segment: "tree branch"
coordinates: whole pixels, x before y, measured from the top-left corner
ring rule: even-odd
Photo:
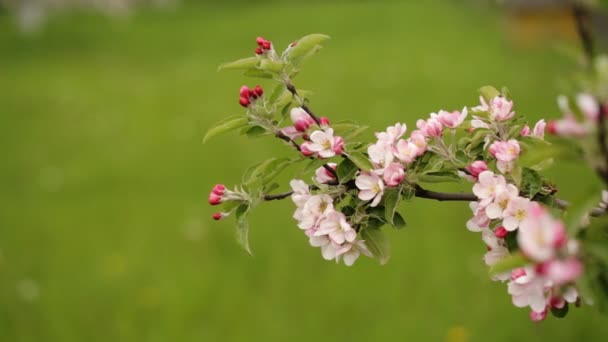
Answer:
[[[321,124],[319,117],[318,117],[311,111],[309,107],[302,103],[301,107],[315,122],[319,127]],[[286,85],[287,89],[291,92],[294,97],[299,96],[295,87],[292,83],[288,82]]]

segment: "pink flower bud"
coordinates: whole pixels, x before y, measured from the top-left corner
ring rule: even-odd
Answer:
[[[258,47],[259,48],[256,48],[254,52],[255,52],[256,55],[262,55],[263,53],[263,52],[262,48]]]
[[[489,147],[489,151],[498,161],[505,162],[509,162],[515,160],[519,155],[520,151],[520,147],[518,141],[514,139],[507,141],[496,141]]]
[[[209,196],[209,201],[210,205],[217,205],[221,203],[222,197],[212,192]]]
[[[217,212],[212,215],[212,216],[214,220],[220,220],[224,217],[223,213],[219,212]]]
[[[526,272],[524,268],[516,268],[518,269],[514,269],[511,273],[511,280],[515,281],[516,280],[521,277],[526,275]]]
[[[301,132],[305,132],[310,126],[310,124],[305,120],[297,120],[294,122],[294,126],[297,131]]]
[[[405,173],[403,165],[399,163],[392,163],[384,169],[384,180],[386,185],[390,187],[394,187],[399,185],[405,177]]]
[[[438,119],[432,117],[427,120],[418,120],[416,124],[417,128],[421,131],[424,136],[429,137],[438,137],[442,135],[443,127]]]
[[[263,89],[260,85],[256,85],[253,91],[254,94],[258,96],[258,97],[263,95]]]
[[[267,40],[260,36],[259,35],[256,39],[256,42],[258,46],[262,47],[264,42],[267,42]]]
[[[555,308],[559,309],[563,308],[565,304],[565,300],[562,297],[554,296],[550,299],[549,305],[551,308]]]
[[[553,246],[556,248],[560,248],[564,246],[567,238],[565,229],[563,225],[559,224],[554,226],[554,235]]]
[[[240,105],[244,107],[248,107],[251,103],[249,99],[249,98],[244,97],[240,97],[239,102]]]
[[[551,261],[547,262],[544,270],[546,275],[548,279],[552,280],[556,284],[564,284],[572,282],[582,275],[583,271],[583,264],[578,260],[574,258],[571,258],[567,260],[559,260]]]
[[[556,135],[557,133],[557,124],[556,120],[550,120],[547,124],[547,131],[549,134]]]
[[[267,41],[263,42],[261,47],[265,50],[270,50],[271,48],[271,43],[270,41]]]
[[[324,129],[329,127],[330,123],[328,118],[326,117],[322,117],[319,119],[321,128],[323,128]]]
[[[507,236],[509,232],[505,227],[501,226],[494,231],[496,237],[501,238],[503,238]]]
[[[530,127],[527,125],[525,125],[522,129],[520,133],[522,137],[523,136],[528,136],[530,133]]]
[[[315,153],[309,149],[310,142],[305,142],[300,145],[300,150],[303,155],[307,157],[311,156]]]
[[[547,273],[549,266],[549,262],[545,262],[535,265],[535,272],[539,275],[544,275]]]
[[[488,168],[487,164],[483,161],[476,161],[471,164],[465,168],[471,176],[477,179],[480,173],[481,173],[488,170]]]
[[[225,190],[225,186],[222,184],[217,184],[213,187],[212,192],[213,193],[219,196],[222,196]]]
[[[245,85],[243,85],[240,89],[240,93],[239,93],[241,98],[249,98],[250,96],[251,91],[249,87]]]
[[[344,141],[343,137],[339,136],[335,136],[333,140],[333,150],[335,154],[340,155],[342,154],[344,146]]]
[[[547,314],[547,310],[545,309],[544,311],[540,312],[531,311],[530,314],[530,319],[534,322],[539,322],[544,320],[545,319],[546,319]]]

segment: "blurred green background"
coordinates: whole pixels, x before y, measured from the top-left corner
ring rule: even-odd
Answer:
[[[231,2],[223,4],[187,4],[163,10],[145,8],[124,17],[110,18],[84,11],[63,13],[51,18],[40,32],[23,34],[9,14],[0,15],[0,151],[3,158],[0,177],[0,341],[478,341],[599,340],[608,335],[608,319],[589,307],[572,310],[568,318],[532,324],[527,310],[513,307],[505,285],[489,281],[482,259],[485,249],[478,234],[469,233],[464,226],[469,213],[466,203],[443,203],[419,200],[403,204],[401,210],[410,227],[389,233],[393,246],[393,257],[385,267],[363,257],[351,268],[324,261],[291,219],[293,207],[289,201],[267,203],[253,214],[250,234],[254,257],[247,256],[234,242],[232,220],[213,222],[207,196],[214,183],[237,184],[246,166],[269,157],[293,155],[288,147],[270,138],[251,141],[231,133],[201,145],[205,129],[225,116],[243,112],[237,102],[239,85],[257,83],[234,72],[215,72],[221,62],[252,55],[257,34],[273,40],[279,48],[307,33],[320,32],[333,36],[321,53],[308,62],[295,84],[314,91],[311,108],[333,120],[354,119],[372,126],[366,138],[372,141],[372,132],[400,120],[413,127],[416,119],[441,108],[454,109],[477,104],[476,90],[484,84],[507,85],[515,98],[516,110],[534,119],[557,116],[558,79],[573,70],[576,64],[545,41],[517,48],[508,37],[504,11],[454,2],[272,2]],[[593,176],[574,164],[550,171],[564,199],[576,198]],[[575,48],[577,41],[559,42]],[[468,190],[466,184],[449,190]]]

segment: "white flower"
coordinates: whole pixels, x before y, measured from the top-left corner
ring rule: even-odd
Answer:
[[[495,175],[492,171],[485,171],[479,174],[478,181],[473,187],[473,191],[476,196],[480,199],[480,206],[485,207],[494,200],[495,195],[496,196],[497,192],[506,187],[506,181],[504,177],[499,175]]]
[[[388,145],[392,144],[406,133],[407,127],[404,123],[397,123],[393,126],[388,126],[386,132],[379,132],[375,134],[378,140],[390,144]]]
[[[390,164],[394,159],[392,149],[392,145],[385,141],[380,140],[376,143],[369,146],[368,149],[368,154],[371,161],[377,166],[382,169]]]
[[[515,269],[512,274],[512,279],[508,284],[508,293],[512,295],[513,304],[517,307],[524,307],[529,306],[533,311],[538,312],[544,311],[548,303],[548,299],[545,292],[545,287],[549,284],[542,277],[538,277],[530,267],[525,269]]]
[[[518,196],[519,191],[515,186],[511,184],[507,184],[506,186],[502,186],[498,187],[493,202],[489,204],[486,208],[486,212],[487,216],[491,219],[498,219],[503,217],[503,213],[512,199]]]
[[[469,206],[473,213],[474,217],[467,221],[466,226],[469,231],[476,232],[480,232],[484,228],[488,227],[490,220],[486,215],[485,208],[479,205],[479,202],[469,202]]]
[[[528,214],[528,209],[530,206],[531,201],[529,199],[521,197],[517,197],[510,200],[508,204],[506,209],[503,214],[504,219],[503,224],[506,230],[513,231],[518,228],[521,222],[527,218]]]
[[[311,143],[307,145],[308,150],[314,153],[318,153],[319,157],[324,158],[328,158],[332,157],[336,155],[335,146],[337,143],[337,138],[339,137],[334,137],[332,128],[329,128],[324,131],[319,130],[315,131],[310,135],[310,139]]]
[[[564,245],[566,241],[566,235],[564,226],[562,222],[553,218],[548,211],[535,202],[531,202],[527,216],[519,225],[519,232],[517,236],[519,246],[524,254],[531,259],[538,262],[542,262],[547,261],[554,257],[556,249]]]
[[[306,202],[300,211],[296,211],[296,214],[294,214],[294,218],[299,221],[298,227],[305,230],[316,227],[324,214],[328,210],[332,210],[334,207],[332,198],[326,194],[312,195]]]
[[[357,177],[355,181],[355,184],[360,191],[358,195],[359,199],[364,201],[373,200],[370,206],[374,207],[378,205],[383,195],[384,189],[384,185],[382,180],[379,176],[374,173],[361,172]]]
[[[368,250],[363,240],[354,240],[356,241],[346,243],[337,251],[337,255],[336,259],[339,263],[340,257],[342,257],[346,266],[352,266],[358,257],[362,254],[372,258],[372,253]]]
[[[401,139],[397,143],[395,147],[394,152],[395,156],[401,161],[405,163],[411,163],[419,154],[419,147],[415,144],[406,140]]]
[[[319,228],[314,235],[317,236],[328,235],[332,241],[338,244],[342,244],[345,242],[351,242],[355,240],[357,233],[346,220],[346,218],[343,213],[332,210],[327,212],[326,213],[325,218],[320,223]]]

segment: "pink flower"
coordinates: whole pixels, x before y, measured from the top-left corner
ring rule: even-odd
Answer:
[[[547,311],[545,308],[545,310],[538,312],[537,312],[533,310],[530,313],[530,319],[534,322],[539,322],[545,320],[547,316]]]
[[[529,206],[527,217],[519,223],[518,243],[522,251],[526,256],[535,261],[540,262],[548,261],[554,257],[556,249],[564,245],[566,237],[564,226],[562,222],[553,218],[547,210],[534,201]]]
[[[527,125],[525,125],[520,132],[520,135],[523,136],[528,136],[530,133],[530,127]]]
[[[346,266],[352,266],[359,256],[363,254],[369,257],[373,256],[371,252],[367,248],[363,240],[354,240],[356,241],[348,242],[344,243],[337,252],[336,260],[339,262],[340,258],[342,257]]]
[[[508,174],[512,172],[513,171],[514,163],[516,162],[512,161],[507,162],[503,161],[497,161],[496,164],[497,169],[503,174]]]
[[[379,132],[375,134],[378,140],[385,142],[389,144],[393,144],[406,133],[407,127],[404,123],[397,123],[393,126],[388,126],[386,132]]]
[[[419,119],[416,124],[418,128],[424,136],[429,137],[438,137],[442,135],[443,127],[440,121],[436,117],[432,117],[426,120]]]
[[[383,195],[384,189],[384,185],[381,179],[374,173],[362,172],[356,177],[355,184],[360,191],[358,195],[359,199],[365,201],[372,200],[370,206],[373,207],[377,206],[381,199]]]
[[[417,146],[418,150],[417,152],[417,156],[420,156],[425,153],[428,144],[426,138],[420,130],[413,130],[411,134],[409,139],[407,140],[411,143],[412,143]]]
[[[509,119],[513,117],[515,113],[511,111],[513,107],[513,102],[508,100],[504,97],[499,95],[494,98],[490,101],[489,108],[490,106],[489,115],[490,119],[497,121],[504,121]]]
[[[473,191],[476,196],[480,199],[480,205],[485,208],[489,204],[493,201],[497,193],[502,189],[506,188],[506,181],[504,177],[499,175],[495,175],[492,171],[485,171],[480,173],[478,179],[480,181],[473,186]]]
[[[570,258],[566,260],[553,260],[548,262],[548,264],[543,267],[545,276],[552,281],[557,285],[560,285],[573,282],[582,275],[583,271],[583,265],[578,259]]]
[[[469,202],[469,206],[472,211],[474,215],[471,219],[467,221],[466,226],[469,231],[476,232],[480,232],[483,228],[487,228],[489,226],[490,220],[487,216],[485,212],[485,207],[480,206],[478,202]]]
[[[587,135],[590,131],[588,128],[580,124],[572,114],[568,113],[564,115],[564,118],[556,121],[550,121],[547,125],[547,129],[549,133],[554,134],[561,136],[571,136],[578,137]]]
[[[389,187],[394,187],[398,185],[403,181],[405,175],[404,166],[399,163],[392,163],[384,169],[384,178],[385,184]]]
[[[475,161],[465,168],[471,176],[477,179],[480,173],[488,170],[488,168],[487,164],[483,161],[479,160],[480,161]]]
[[[293,192],[291,196],[292,200],[297,207],[303,207],[308,200],[311,196],[309,190],[309,186],[305,182],[301,180],[294,179],[289,182],[291,188]]]
[[[535,124],[532,135],[533,134],[536,137],[540,139],[543,139],[544,137],[544,133],[546,125],[545,121],[546,120],[542,119]]]
[[[467,109],[465,106],[461,112],[457,111],[449,112],[442,110],[438,113],[437,118],[443,126],[450,128],[455,128],[461,125],[465,119],[467,115]]]
[[[319,229],[315,232],[314,236],[328,235],[332,241],[338,244],[342,244],[345,242],[351,242],[355,240],[357,233],[346,220],[346,218],[343,213],[334,210],[330,210],[325,214],[325,218],[320,222]]]
[[[498,161],[505,162],[509,162],[514,160],[518,157],[520,152],[520,148],[519,144],[516,139],[512,139],[508,141],[496,141],[489,147],[489,151],[492,155],[496,157]]]
[[[305,132],[309,127],[315,123],[308,113],[303,109],[299,107],[295,107],[297,108],[292,108],[290,113],[291,119],[294,124],[295,129],[300,132]]]
[[[343,139],[340,137],[333,137],[333,128],[329,128],[324,131],[314,131],[310,136],[311,144],[307,145],[307,149],[310,151],[318,154],[320,158],[329,158],[341,153],[343,144]]]
[[[527,218],[528,214],[528,209],[530,208],[531,202],[529,199],[522,197],[517,197],[510,200],[503,214],[503,226],[509,231],[513,231],[518,228],[521,222]]]
[[[411,163],[419,154],[419,147],[415,144],[406,140],[400,139],[397,143],[394,149],[394,155],[401,161],[405,163]]]
[[[302,208],[294,213],[294,218],[298,221],[298,227],[304,230],[318,227],[319,222],[323,217],[326,211],[334,209],[333,200],[328,194],[319,194],[317,195],[310,196]]]
[[[600,110],[599,102],[591,95],[586,93],[581,93],[576,96],[577,105],[588,121],[597,122],[599,116]]]
[[[326,260],[331,260],[336,259],[336,255],[338,250],[341,246],[330,239],[328,235],[324,235],[322,236],[313,236],[309,237],[309,242],[311,246],[316,247],[320,247],[321,249],[322,257]]]
[[[304,133],[299,131],[293,126],[287,126],[282,129],[281,132],[292,140],[295,140],[303,137],[304,135]]]
[[[330,182],[335,180],[335,178],[332,173],[322,166],[315,170],[315,178],[318,183],[322,184]],[[335,170],[336,170],[337,164],[335,163],[328,163],[327,165],[331,168]]]
[[[505,186],[501,186],[496,189],[496,191],[493,202],[489,204],[486,208],[486,215],[491,219],[498,219],[503,218],[503,213],[506,209],[512,199],[517,198],[519,193],[518,188],[511,184],[506,184]]]
[[[547,307],[547,297],[545,291],[546,281],[540,277],[537,276],[532,269],[526,268],[523,272],[519,269],[514,270],[512,274],[512,279],[508,284],[508,293],[512,295],[513,304],[517,307],[524,307],[529,306],[533,311],[542,312]]]

